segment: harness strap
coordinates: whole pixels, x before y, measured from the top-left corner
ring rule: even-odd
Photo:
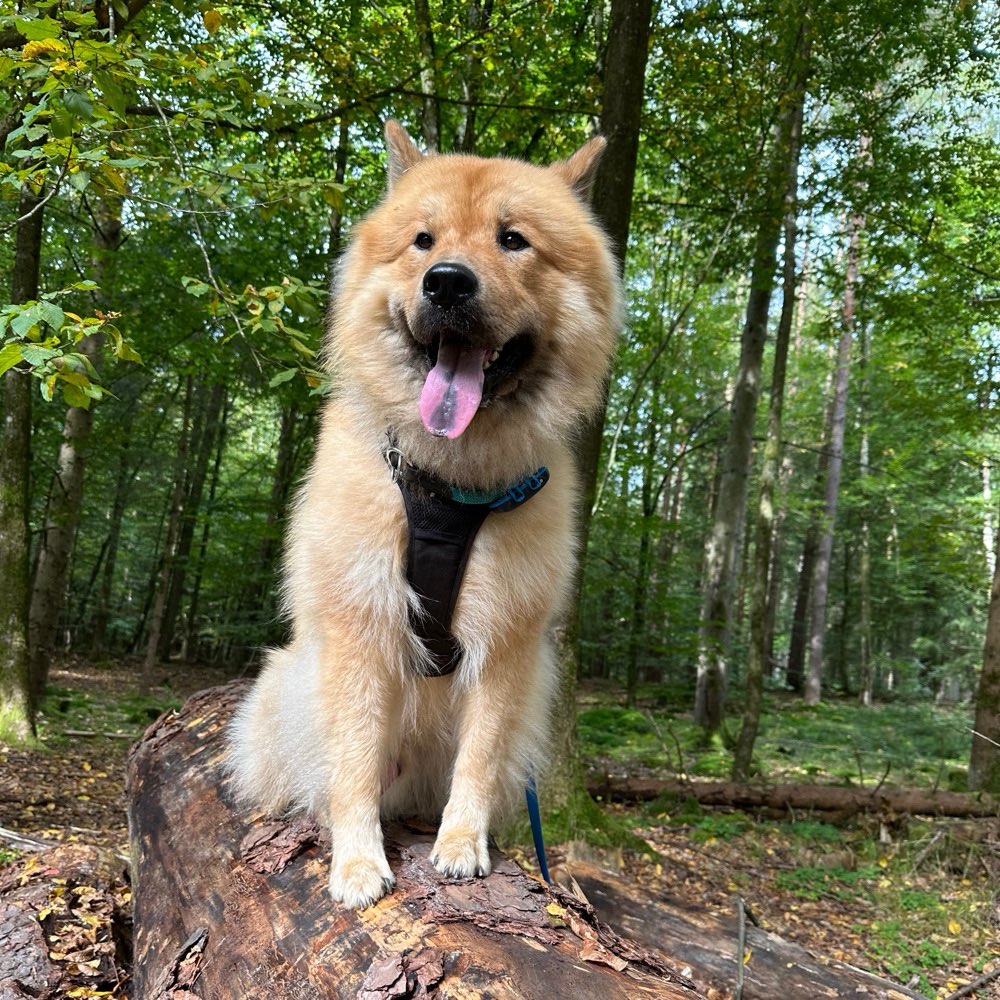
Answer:
[[[402,495],[408,526],[406,578],[420,600],[420,608],[410,610],[410,626],[427,649],[429,662],[422,671],[428,676],[445,676],[454,672],[461,661],[462,647],[451,631],[452,618],[474,539],[489,513],[511,511],[527,501],[543,488],[550,475],[544,466],[508,488],[487,493],[465,490],[448,484],[408,464],[396,445],[394,435],[390,433],[384,455]]]
[[[462,504],[446,501],[433,494],[422,494],[411,490],[399,479],[408,525],[406,578],[420,598],[421,610],[411,609],[410,624],[416,635],[421,639],[430,655],[430,676],[443,676],[453,673],[461,660],[462,649],[450,630],[453,613],[474,539],[490,510],[488,504]]]

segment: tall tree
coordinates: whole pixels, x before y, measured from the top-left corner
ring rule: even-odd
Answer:
[[[976,707],[968,779],[970,789],[1000,794],[1000,530],[997,535],[994,571],[988,613],[982,665],[976,697]]]
[[[806,704],[818,704],[821,699],[827,604],[831,563],[842,470],[852,349],[854,332],[861,233],[864,228],[864,216],[856,210],[850,218],[845,281],[841,318],[841,335],[839,339],[827,442],[828,457],[824,490],[824,513],[814,569],[809,637],[809,657],[805,688]],[[866,166],[869,160],[869,138],[863,135],[860,145],[859,159]]]
[[[700,624],[694,719],[708,734],[718,730],[723,720],[739,549],[744,520],[753,449],[753,434],[777,253],[784,215],[789,161],[798,157],[799,143],[792,141],[796,117],[790,110],[803,101],[806,73],[801,56],[804,49],[805,21],[801,14],[789,20],[788,39],[784,47],[786,64],[803,68],[788,74],[786,87],[779,96],[777,124],[767,148],[767,169],[761,185],[749,289],[738,370],[733,391],[728,435],[723,450],[720,483],[706,548]]]
[[[29,586],[28,543],[28,496],[31,418],[30,413],[31,388],[29,376],[17,367],[10,367],[3,375],[0,384],[0,561],[0,741],[21,741],[34,735],[37,703],[31,683],[28,638]],[[11,289],[11,303],[22,304],[37,298],[41,255],[44,202],[42,194],[25,185],[20,190]]]
[[[612,0],[607,45],[603,59],[604,79],[601,129],[608,141],[596,176],[592,196],[593,208],[615,246],[620,272],[624,273],[644,99],[644,84],[652,15],[652,0]],[[574,605],[568,612],[568,627],[561,644],[563,671],[555,714],[552,760],[554,765],[548,784],[554,803],[565,806],[579,786],[580,780],[576,732],[576,707],[580,600],[579,575]],[[580,552],[585,555],[593,500],[595,494],[604,422],[604,406],[593,422],[582,431],[577,451],[580,480]]]
[[[55,647],[60,615],[64,607],[71,555],[82,503],[87,449],[93,426],[93,411],[90,398],[83,396],[79,405],[67,406],[56,465],[48,494],[44,525],[40,536],[30,606],[30,650],[32,686],[38,699],[44,692]],[[100,285],[105,308],[110,308],[107,298],[110,293],[112,260],[121,240],[121,198],[106,196],[95,201],[92,214],[94,249],[92,270]],[[83,338],[77,346],[78,352],[95,368],[105,339],[102,333],[96,332]]]
[[[773,546],[776,516],[775,500],[780,470],[783,415],[786,370],[798,289],[798,273],[796,253],[799,162],[810,45],[808,21],[804,18],[800,40],[799,61],[796,69],[799,85],[784,113],[790,120],[786,128],[788,139],[784,195],[782,307],[776,332],[766,440],[762,464],[754,544],[750,615],[750,642],[747,658],[743,719],[734,754],[732,773],[735,781],[749,777],[753,748],[756,738],[763,701],[764,678],[769,657],[768,610],[771,574],[774,570]]]

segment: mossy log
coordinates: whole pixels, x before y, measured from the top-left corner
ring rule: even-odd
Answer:
[[[594,776],[588,782],[588,789],[595,798],[616,802],[631,803],[650,801],[663,797],[683,800],[696,799],[700,805],[765,810],[770,814],[816,811],[843,818],[863,813],[983,818],[1000,816],[1000,800],[985,793],[968,793],[887,787],[872,788],[791,783],[761,784],[720,781],[692,781],[670,779]]]

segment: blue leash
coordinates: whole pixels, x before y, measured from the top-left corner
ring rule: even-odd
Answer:
[[[535,780],[533,776],[528,779],[525,790],[529,818],[535,850],[542,878],[551,885],[552,881],[549,873],[543,837],[539,804]]]

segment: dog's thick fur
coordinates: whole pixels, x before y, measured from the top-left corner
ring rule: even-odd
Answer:
[[[540,768],[556,672],[548,634],[571,581],[576,480],[567,439],[574,426],[598,404],[620,322],[620,288],[614,256],[585,202],[605,140],[593,139],[568,160],[543,168],[516,161],[421,153],[401,126],[391,121],[386,127],[390,182],[385,199],[356,229],[338,272],[327,351],[335,389],[324,410],[317,451],[292,516],[285,566],[286,600],[294,624],[290,646],[273,652],[230,728],[230,769],[240,798],[271,813],[303,808],[331,828],[332,840],[331,895],[351,907],[366,906],[394,884],[383,848],[379,814],[441,817],[432,860],[448,876],[467,877],[490,872],[487,838],[491,822],[520,798],[527,774]],[[465,653],[455,675],[421,677],[422,646],[407,623],[416,598],[405,578],[406,521],[401,498],[382,453],[390,427],[408,463],[467,489],[486,490],[513,484],[544,464],[552,479],[538,495],[514,511],[488,516],[474,544],[451,626]],[[466,427],[431,431],[420,413],[423,388],[442,338],[480,352],[486,369],[483,401]],[[439,262],[462,265],[475,275],[475,290],[459,308],[429,301],[426,273]],[[518,336],[518,349],[501,353]]]

